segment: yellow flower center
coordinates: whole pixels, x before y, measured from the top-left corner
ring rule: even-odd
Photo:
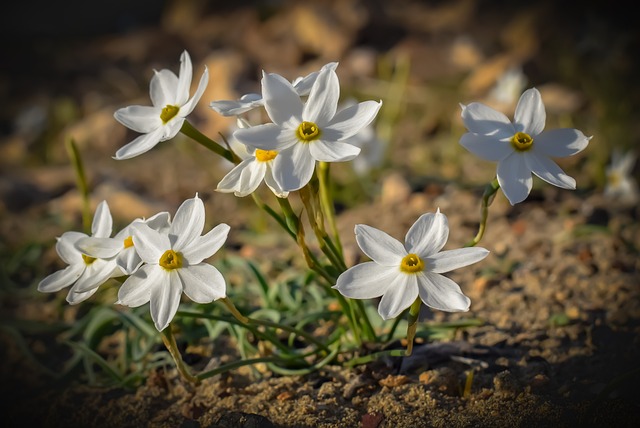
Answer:
[[[266,150],[256,149],[255,154],[256,159],[261,162],[267,162],[273,160],[278,154],[278,152],[274,150]]]
[[[300,141],[305,142],[309,142],[314,140],[320,137],[321,133],[320,129],[315,123],[311,122],[303,121],[299,126],[296,131],[296,135]]]
[[[415,273],[423,271],[425,267],[425,262],[417,255],[412,253],[405,256],[401,261],[400,270],[405,273]]]
[[[183,263],[182,254],[174,251],[175,250],[167,250],[161,257],[159,261],[160,266],[167,270],[171,270],[181,268]]]
[[[86,265],[90,265],[97,260],[96,259],[96,258],[88,256],[84,254],[82,254],[82,257]]]
[[[530,149],[533,143],[533,138],[528,134],[521,132],[517,132],[511,139],[511,143],[515,150],[520,151],[526,151]]]
[[[132,238],[132,236],[128,236],[124,241],[124,248],[128,248],[133,246],[134,244]]]
[[[622,178],[620,174],[616,172],[612,172],[607,175],[607,178],[610,186],[613,187],[618,187],[620,186],[622,182]]]
[[[180,109],[178,106],[172,105],[166,105],[162,110],[160,117],[163,123],[164,124],[168,123],[170,120],[176,116]]]

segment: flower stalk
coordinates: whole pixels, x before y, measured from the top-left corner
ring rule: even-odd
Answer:
[[[484,235],[486,229],[486,225],[488,217],[488,208],[494,200],[496,193],[500,187],[497,177],[493,179],[490,183],[486,185],[483,195],[481,203],[481,217],[478,231],[475,237],[464,246],[467,247],[474,247],[480,242]]]

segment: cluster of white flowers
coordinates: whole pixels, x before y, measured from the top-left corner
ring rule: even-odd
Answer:
[[[175,315],[183,292],[194,302],[207,303],[226,296],[225,280],[216,268],[203,262],[220,248],[227,238],[229,227],[223,223],[203,236],[204,205],[197,195],[181,204],[172,222],[167,213],[136,220],[112,238],[112,221],[106,201],[98,205],[90,237],[78,232],[67,232],[60,237],[56,247],[59,255],[70,266],[45,278],[39,285],[39,291],[52,292],[71,286],[67,299],[70,303],[78,303],[90,297],[108,278],[129,275],[119,290],[117,303],[134,307],[150,302],[151,315],[158,330],[163,330]],[[278,74],[262,72],[262,94],[248,94],[235,101],[213,101],[209,107],[224,116],[238,116],[239,126],[232,138],[247,147],[241,160],[218,184],[216,190],[242,197],[253,193],[263,181],[279,199],[307,185],[313,176],[317,162],[349,162],[359,155],[363,144],[374,140],[370,135],[363,139],[360,133],[369,130],[383,102],[367,101],[352,104],[339,110],[340,88],[335,63],[329,63],[320,70],[291,82]],[[395,318],[419,298],[425,305],[443,311],[467,311],[471,303],[455,282],[440,274],[481,261],[490,252],[476,247],[442,251],[449,233],[447,217],[439,211],[421,216],[407,233],[404,245],[385,233],[367,225],[356,225],[355,230],[357,244],[371,260],[348,269],[339,276],[334,288],[348,298],[367,299],[383,296],[377,310],[384,319]],[[462,118],[469,131],[461,137],[460,144],[483,159],[497,162],[497,181],[512,205],[525,200],[532,187],[532,173],[549,183],[564,188],[575,189],[575,181],[561,170],[549,157],[574,155],[586,147],[590,138],[576,129],[560,129],[543,132],[546,116],[540,94],[535,88],[523,92],[516,108],[514,124],[503,114],[479,103],[462,106]],[[150,90],[153,107],[131,106],[118,110],[114,117],[128,128],[144,134],[117,151],[115,159],[127,159],[141,154],[177,134],[201,97],[209,80],[206,68],[194,96],[189,99],[192,71],[190,56],[183,52],[179,77],[169,70],[155,71]],[[257,108],[264,108],[272,123],[251,125],[239,116]]]
[[[46,277],[39,283],[38,290],[42,292],[55,292],[70,286],[66,301],[72,304],[77,304],[89,298],[110,278],[129,275],[119,290],[117,303],[135,308],[149,302],[151,315],[157,330],[162,331],[173,318],[178,308],[183,292],[192,300],[198,303],[208,303],[226,296],[226,282],[215,266],[202,262],[217,252],[227,238],[229,226],[222,223],[201,237],[205,221],[205,213],[203,201],[197,195],[181,204],[172,222],[169,213],[163,212],[147,219],[136,219],[112,238],[112,218],[107,202],[103,200],[98,206],[93,220],[91,237],[79,232],[66,232],[57,240],[56,249],[59,255],[69,266]]]

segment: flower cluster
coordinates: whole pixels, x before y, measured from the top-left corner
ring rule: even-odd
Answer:
[[[56,247],[58,254],[69,266],[44,278],[37,287],[40,292],[56,292],[71,285],[66,300],[72,304],[80,303],[92,295],[110,278],[129,275],[119,290],[117,304],[134,307],[150,302],[151,316],[157,329],[162,331],[173,318],[177,310],[183,292],[192,300],[199,303],[208,303],[226,296],[226,283],[219,271],[213,266],[202,262],[217,252],[226,240],[229,229],[228,225],[222,223],[201,237],[205,220],[204,204],[197,195],[181,204],[172,222],[168,213],[163,212],[146,219],[137,219],[112,237],[112,218],[106,201],[99,203],[94,217],[91,237],[79,232],[66,232],[58,240]]]

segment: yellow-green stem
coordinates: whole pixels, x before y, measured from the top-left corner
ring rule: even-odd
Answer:
[[[481,218],[478,231],[475,237],[464,246],[467,247],[472,247],[477,245],[483,237],[485,232],[488,215],[488,208],[494,200],[496,193],[500,186],[496,177],[494,180],[485,187],[481,204]]]
[[[185,119],[180,131],[185,135],[191,138],[203,146],[224,158],[235,164],[239,163],[240,161],[232,152],[226,149],[216,142],[204,135],[186,120]]]
[[[235,318],[241,322],[241,323],[246,324],[249,322],[249,319],[240,313],[239,311],[228,297],[225,297],[219,300],[223,301],[222,302],[228,309]]]
[[[413,345],[417,329],[417,325],[421,303],[421,299],[418,297],[411,306],[409,310],[409,315],[407,331],[407,348],[405,353],[406,357],[412,355]]]
[[[175,338],[172,332],[172,327],[170,323],[161,333],[163,341],[165,345],[169,351],[176,365],[178,371],[184,379],[191,383],[198,384],[200,381],[197,376],[192,375],[189,369],[185,364],[179,351],[176,343]]]
[[[82,212],[83,228],[86,233],[89,234],[91,230],[91,212],[89,196],[89,190],[82,159],[79,151],[73,139],[69,139],[66,144],[66,148],[74,169],[76,177],[76,184],[81,197],[82,205]]]
[[[339,234],[335,218],[335,209],[332,198],[330,184],[330,164],[326,162],[319,162],[317,172],[319,183],[320,202],[324,215],[328,222],[333,234],[333,238],[341,259],[343,259],[343,252]]]

